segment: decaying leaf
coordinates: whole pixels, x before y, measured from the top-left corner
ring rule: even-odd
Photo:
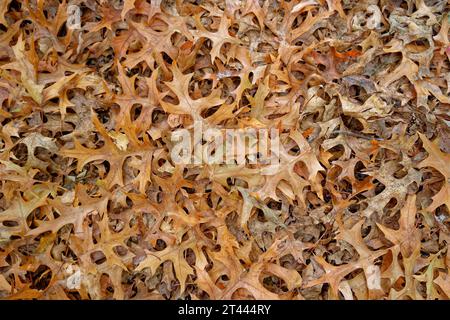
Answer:
[[[450,143],[450,81],[449,2],[421,0],[385,1],[308,0],[246,1],[76,0],[0,0],[0,299],[331,299],[450,299]],[[205,155],[218,157],[213,161],[202,161]]]

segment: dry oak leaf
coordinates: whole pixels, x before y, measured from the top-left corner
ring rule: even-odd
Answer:
[[[0,275],[0,291],[5,291],[10,292],[11,290],[11,286],[8,282],[3,275]]]
[[[368,248],[363,239],[361,235],[361,228],[365,220],[366,219],[362,219],[354,225],[351,229],[344,229],[344,225],[340,225],[340,232],[336,238],[347,242],[352,245],[354,249],[358,252],[360,259],[368,258],[373,255],[373,251]],[[375,265],[365,265],[363,266],[365,277],[366,277],[367,287],[369,295],[369,299],[378,298],[384,294],[381,287],[381,279],[380,270],[379,266]]]
[[[286,249],[285,244],[283,239],[275,240],[268,250],[258,257],[258,261],[251,266],[250,270],[240,275],[240,278],[234,278],[234,282],[230,281],[230,283],[224,291],[221,299],[231,299],[236,292],[240,289],[247,289],[256,300],[265,300],[269,299],[274,300],[279,300],[281,297],[265,288],[261,282],[261,278],[263,274],[272,274],[282,279],[286,282],[287,287],[291,289],[300,287],[302,283],[302,279],[299,273],[295,270],[290,270],[273,263],[271,262],[278,258],[282,252]]]
[[[342,105],[342,109],[344,114],[359,118],[360,116],[366,120],[372,117],[382,117],[387,116],[390,112],[393,106],[390,106],[380,98],[376,95],[372,95],[367,99],[363,105],[359,105],[342,96],[340,98]]]
[[[405,57],[404,56],[400,64],[394,71],[390,72],[382,79],[382,83],[384,86],[388,86],[399,79],[404,76],[412,83],[414,83],[417,79],[417,75],[419,68],[413,61]],[[389,52],[391,51],[386,51]]]
[[[403,256],[403,260],[404,276],[405,284],[403,288],[399,291],[392,287],[390,291],[389,298],[392,300],[397,300],[409,297],[414,300],[422,300],[424,299],[418,290],[418,282],[414,276],[415,268],[417,261],[420,256],[420,246],[417,246],[409,257]],[[395,259],[397,260],[397,256]]]
[[[196,16],[195,18],[196,25],[198,30],[192,30],[191,32],[196,40],[197,40],[203,37],[212,40],[212,48],[210,53],[211,57],[211,62],[214,64],[216,56],[222,60],[220,53],[220,50],[225,43],[229,43],[237,45],[242,42],[237,38],[232,37],[228,32],[228,29],[230,25],[228,18],[224,15],[222,16],[218,30],[215,32],[211,32],[204,28],[202,23],[199,21],[200,16]]]
[[[8,10],[8,6],[11,1],[12,0],[5,0],[0,2],[0,23],[4,25],[4,26],[8,26],[7,19],[6,21],[5,14]]]
[[[448,298],[450,299],[450,276],[447,274],[443,272],[439,272],[439,276],[434,280],[434,283],[438,285]]]
[[[29,54],[25,50],[25,42],[22,37],[22,35],[20,35],[15,46],[12,47],[16,60],[16,61],[1,66],[2,69],[13,69],[19,71],[21,75],[20,79],[21,83],[26,90],[30,96],[36,103],[41,104],[43,100],[43,93],[44,85],[38,83],[37,74],[36,69],[32,62],[29,61]]]
[[[290,198],[298,197],[302,204],[305,204],[303,190],[306,186],[310,185],[320,198],[322,197],[322,188],[319,179],[320,177],[319,172],[324,170],[316,155],[316,151],[310,146],[308,142],[299,131],[292,131],[290,135],[291,139],[295,141],[301,151],[299,155],[295,156],[290,155],[282,145],[279,153],[280,159],[280,163],[262,168],[261,173],[266,177],[264,186],[256,192],[260,199],[272,198],[278,201],[279,199],[276,193],[277,187]],[[308,180],[303,179],[296,171],[296,164],[302,161],[307,167],[307,176]],[[286,181],[290,185],[282,189],[281,181]]]
[[[147,250],[147,256],[144,260],[140,262],[135,271],[140,271],[146,268],[150,268],[151,273],[155,274],[157,268],[165,261],[170,260],[173,264],[176,276],[180,284],[180,292],[183,293],[186,285],[186,279],[190,274],[194,274],[194,270],[187,262],[184,256],[184,251],[190,248],[194,251],[196,259],[196,268],[204,269],[208,263],[199,246],[199,243],[194,239],[186,241],[178,245],[171,246],[167,246],[164,250],[151,252]]]
[[[121,12],[121,16],[122,20],[124,19],[126,15],[130,10],[134,9],[135,3],[136,0],[125,0],[124,3],[123,8]]]
[[[85,218],[90,214],[102,214],[106,212],[106,206],[109,199],[105,197],[98,200],[97,198],[88,204],[76,207],[64,205],[57,200],[49,200],[49,202],[52,206],[61,216],[50,220],[42,221],[37,228],[30,230],[26,235],[34,236],[49,231],[56,232],[64,226],[70,224],[74,224],[74,231],[77,233],[83,233],[83,223]]]
[[[396,163],[391,161],[389,162],[383,163],[378,172],[372,172],[375,178],[385,185],[385,188],[382,192],[368,200],[368,206],[362,211],[362,215],[368,218],[375,212],[382,212],[383,209],[392,198],[394,198],[398,201],[398,205],[402,205],[408,192],[408,186],[415,181],[418,185],[421,180],[422,174],[413,168],[409,168],[406,175],[400,179],[395,178],[393,174],[396,172]]]
[[[445,268],[445,264],[444,260],[441,256],[441,252],[437,252],[439,253],[429,257],[432,259],[427,259],[426,263],[430,263],[429,264],[424,273],[420,275],[415,275],[414,278],[419,281],[426,283],[426,294],[427,300],[443,299],[442,297],[436,289],[435,283],[439,285],[439,277],[434,281],[435,276],[435,272],[437,269],[441,269]],[[447,287],[449,282],[448,281],[442,285],[444,285],[444,288],[447,283]],[[443,274],[445,279],[446,274]]]
[[[423,146],[428,153],[430,155],[418,165],[420,168],[427,167],[432,167],[441,173],[444,177],[444,183],[442,187],[438,193],[432,198],[433,200],[432,204],[428,207],[426,209],[430,211],[433,211],[444,203],[450,210],[450,190],[449,186],[450,170],[450,154],[443,153],[439,148],[437,144],[428,140],[424,134],[418,133],[420,138],[423,142]]]
[[[193,120],[202,121],[201,112],[205,109],[222,104],[226,101],[221,98],[221,90],[217,89],[214,89],[209,96],[193,100],[189,94],[189,84],[194,74],[193,73],[185,75],[181,72],[175,62],[172,65],[171,70],[173,74],[173,80],[165,83],[177,97],[179,101],[178,105],[167,102],[160,98],[160,103],[164,110],[169,113],[180,114],[186,114],[191,115]]]
[[[231,299],[236,291],[243,288],[249,291],[256,300],[279,300],[280,298],[277,294],[273,293],[267,289],[263,286],[260,280],[260,276],[264,269],[264,263],[255,263],[248,272],[244,273],[234,285],[226,289],[221,298],[227,300]]]
[[[53,153],[58,153],[58,148],[56,144],[52,138],[46,137],[40,133],[34,132],[23,139],[19,141],[27,146],[27,163],[23,166],[27,169],[32,168],[36,168],[45,171],[49,164],[48,162],[39,159],[35,156],[36,148],[44,148]]]
[[[47,197],[51,192],[49,189],[41,188],[37,186],[30,190],[23,198],[20,196],[15,199],[10,207],[4,211],[0,213],[0,231],[5,230],[11,233],[18,234],[22,234],[26,233],[29,229],[27,222],[27,217],[36,209],[46,204],[48,200]],[[13,227],[4,227],[3,224],[6,221],[13,221],[17,223],[17,225]],[[0,239],[1,241],[5,239]]]
[[[116,184],[123,186],[123,166],[126,159],[131,156],[140,155],[144,158],[153,152],[153,147],[145,141],[142,144],[136,145],[127,142],[123,135],[119,136],[115,136],[115,138],[120,138],[120,141],[113,141],[109,134],[104,128],[96,116],[92,116],[92,120],[97,130],[104,140],[104,144],[101,148],[95,149],[84,147],[75,137],[74,142],[75,147],[72,149],[62,149],[60,153],[64,156],[77,159],[77,171],[80,172],[85,165],[91,162],[101,160],[105,160],[109,162],[111,167],[105,182],[106,186],[110,187]]]
[[[312,280],[304,284],[304,288],[309,288],[321,284],[328,283],[330,286],[330,293],[331,299],[338,299],[339,288],[342,280],[350,273],[355,270],[359,269],[368,270],[365,272],[369,277],[368,281],[372,281],[371,274],[372,276],[373,270],[374,260],[375,260],[386,253],[386,250],[381,250],[373,252],[368,256],[357,261],[346,264],[335,266],[327,262],[323,257],[319,256],[314,257],[315,261],[324,269],[324,274],[317,279]],[[373,287],[378,289],[376,285]]]
[[[404,258],[411,256],[416,249],[420,246],[420,237],[421,237],[419,229],[417,229],[415,224],[417,211],[416,206],[416,194],[408,197],[405,204],[401,210],[400,214],[399,223],[400,227],[399,230],[394,230],[386,227],[381,224],[377,223],[377,225],[381,230],[389,241],[390,241],[396,246],[398,245]]]

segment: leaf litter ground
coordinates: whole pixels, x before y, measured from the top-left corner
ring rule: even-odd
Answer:
[[[0,11],[0,298],[8,299],[450,299],[449,134],[450,78],[449,3],[441,0],[333,0],[249,1],[75,0],[1,0]],[[221,164],[181,165],[173,162],[171,135],[180,128],[191,130],[195,120],[207,128],[275,128],[280,134],[281,166],[267,174],[263,165]]]

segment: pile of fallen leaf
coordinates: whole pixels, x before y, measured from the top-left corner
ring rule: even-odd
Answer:
[[[0,298],[15,299],[450,299],[450,142],[450,78],[449,7],[447,0],[241,0],[22,0],[1,0],[0,13]],[[202,121],[204,128],[276,128],[281,135],[281,166],[270,174],[262,174],[263,165],[179,165],[171,161],[172,133],[181,128],[192,130],[194,121]],[[69,6],[80,8],[81,27],[68,28]]]

